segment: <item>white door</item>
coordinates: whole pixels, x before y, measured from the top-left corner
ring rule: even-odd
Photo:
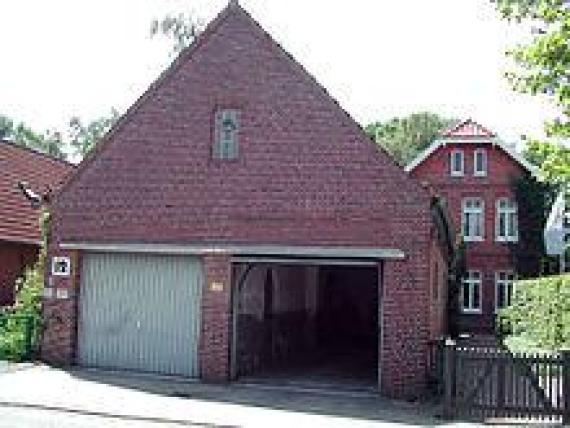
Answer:
[[[81,277],[79,317],[79,363],[84,366],[140,371],[192,377],[198,377],[198,348],[200,333],[200,316],[202,272],[199,260],[193,257],[111,253],[86,253],[83,258]]]

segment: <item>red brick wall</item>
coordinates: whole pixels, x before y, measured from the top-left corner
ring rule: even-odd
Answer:
[[[25,267],[33,265],[37,258],[38,254],[38,246],[15,243],[0,241],[0,306],[7,306],[14,303],[15,293],[15,281],[23,274]]]
[[[430,288],[428,301],[430,308],[430,339],[433,340],[440,338],[448,333],[447,314],[447,295],[448,264],[444,256],[443,250],[439,245],[436,234],[435,227],[432,231],[432,238],[430,254],[431,258],[430,265]]]
[[[74,363],[77,355],[78,301],[80,290],[81,254],[79,251],[62,251],[57,249],[57,244],[55,241],[49,248],[49,256],[46,271],[47,282],[46,287],[50,290],[45,295],[42,302],[43,320],[43,331],[41,347],[41,356],[44,361],[58,365],[68,365]],[[51,256],[68,256],[71,260],[71,273],[70,277],[51,276]]]
[[[202,332],[199,351],[200,355],[201,376],[204,380],[212,382],[221,382],[229,380],[230,370],[230,348],[231,338],[230,334],[231,294],[231,265],[230,258],[226,256],[204,256],[203,261],[205,282],[202,299]]]
[[[483,292],[482,314],[461,314],[458,320],[460,331],[480,333],[488,333],[493,331],[495,296],[494,274],[499,270],[515,270],[514,252],[519,244],[499,243],[495,241],[495,226],[496,202],[498,198],[507,197],[516,200],[512,185],[514,179],[529,173],[500,148],[490,144],[456,144],[450,143],[439,149],[411,172],[412,177],[431,184],[446,200],[456,230],[461,233],[462,199],[468,197],[482,197],[485,204],[485,242],[468,242],[466,252],[468,269],[479,270],[483,272]],[[449,155],[453,149],[462,149],[465,157],[465,175],[461,177],[450,177]],[[479,148],[486,148],[488,158],[488,173],[486,177],[474,177],[473,172],[474,151]],[[519,212],[520,229],[525,223],[524,213]]]
[[[237,9],[218,20],[217,28],[206,30],[192,56],[180,62],[142,98],[105,142],[100,145],[95,156],[87,160],[54,203],[52,229],[55,241],[198,244],[202,242],[397,248],[408,254],[406,260],[395,264],[402,271],[387,270],[384,340],[387,347],[383,353],[388,365],[401,367],[386,374],[385,390],[397,394],[414,391],[424,380],[423,358],[429,327],[427,299],[430,230],[429,195],[384,153],[380,151],[344,111],[244,13]],[[227,378],[227,341],[228,291],[214,294],[205,289],[201,370],[206,378],[215,380]],[[239,160],[222,162],[211,159],[214,111],[222,105],[240,109]],[[228,283],[229,268],[221,261],[206,259],[206,275]],[[412,352],[401,354],[402,346]]]
[[[428,259],[421,257],[422,246],[418,246],[407,261],[388,261],[383,263],[383,289],[380,315],[382,320],[382,337],[380,343],[380,379],[382,394],[392,397],[414,398],[424,393],[427,354],[429,335],[429,317],[428,310],[429,289],[426,285],[425,278],[429,277]],[[423,253],[429,253],[428,246],[423,246]]]

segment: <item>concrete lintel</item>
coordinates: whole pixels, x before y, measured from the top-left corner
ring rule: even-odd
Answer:
[[[214,254],[237,256],[248,256],[252,257],[263,256],[286,257],[340,258],[349,259],[405,259],[405,254],[401,249],[385,248],[351,247],[347,246],[338,247],[330,246],[290,246],[284,245],[210,244],[196,245],[148,243],[135,244],[131,243],[99,243],[77,242],[64,242],[59,245],[60,249],[92,251],[94,252],[147,253],[181,255],[201,255]]]

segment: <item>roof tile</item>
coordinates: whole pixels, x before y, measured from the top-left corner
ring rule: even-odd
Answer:
[[[75,169],[72,164],[4,140],[0,140],[0,240],[28,243],[40,242],[41,237],[38,219],[38,210],[31,207],[29,203],[18,188],[18,181],[27,181],[35,192],[43,193],[49,190],[54,190],[58,188],[69,174]]]

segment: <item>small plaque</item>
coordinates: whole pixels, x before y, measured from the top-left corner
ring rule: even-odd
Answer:
[[[69,277],[71,273],[71,261],[69,257],[52,257],[52,275],[57,276],[62,276]]]
[[[70,298],[69,297],[69,290],[65,288],[60,288],[56,289],[56,298],[61,300]]]
[[[224,289],[224,284],[220,282],[214,282],[210,283],[210,290],[214,292],[222,292]]]
[[[54,288],[50,287],[44,287],[43,292],[43,297],[47,299],[50,299],[54,297]]]

